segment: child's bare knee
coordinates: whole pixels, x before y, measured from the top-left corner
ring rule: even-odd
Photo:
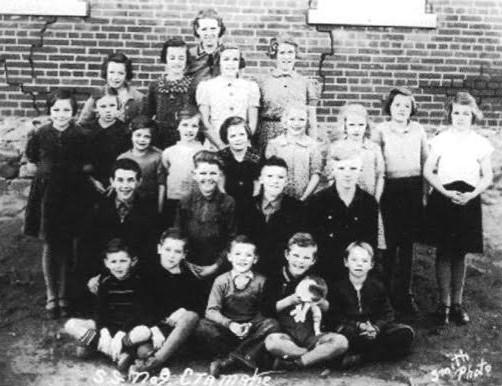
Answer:
[[[73,334],[77,328],[78,324],[78,319],[72,318],[68,320],[67,321],[64,325],[64,331],[69,334]]]
[[[344,335],[332,333],[330,336],[332,344],[339,350],[343,350],[344,351],[348,350],[349,344],[348,340]]]
[[[198,314],[196,312],[187,310],[187,311],[184,312],[180,319],[180,322],[184,324],[194,324],[194,325],[198,322],[199,318]]]
[[[129,333],[129,336],[132,343],[136,344],[137,343],[144,342],[150,339],[151,337],[151,331],[148,327],[144,325],[134,327]]]
[[[273,334],[269,334],[265,339],[265,346],[267,350],[267,351],[274,350],[277,346],[278,345],[280,340],[281,340],[280,334],[276,333],[271,333]]]
[[[83,331],[80,330],[84,330],[95,329],[96,325],[94,321],[89,319],[89,320],[75,318],[71,318],[65,323],[64,327],[64,331],[69,334],[77,334]]]

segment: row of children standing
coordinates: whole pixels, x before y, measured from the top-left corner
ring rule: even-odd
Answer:
[[[392,119],[376,128],[376,146],[365,135],[369,127],[368,113],[361,105],[348,105],[341,115],[346,139],[330,147],[327,158],[335,161],[334,171],[336,194],[328,188],[308,200],[319,184],[323,164],[315,141],[306,135],[308,124],[316,121],[307,102],[316,101],[311,85],[293,70],[297,47],[289,37],[271,42],[271,54],[277,57],[277,68],[262,88],[263,110],[258,120],[259,89],[253,82],[238,78],[238,71],[245,63],[238,48],[223,48],[218,42],[225,28],[220,18],[211,13],[202,13],[194,22],[194,31],[218,57],[221,75],[203,82],[204,75],[215,74],[215,55],[204,50],[202,45],[188,55],[186,46],[178,40],[167,41],[160,58],[166,62],[166,75],[152,85],[145,99],[126,82],[132,78],[132,63],[122,54],[111,54],[102,66],[108,87],[88,101],[81,116],[82,131],[71,122],[77,111],[75,100],[65,91],[58,91],[49,103],[52,124],[39,130],[28,142],[27,157],[40,166],[31,191],[26,222],[26,234],[44,236],[43,268],[47,287],[47,311],[67,313],[66,278],[67,258],[80,248],[73,240],[87,234],[96,254],[113,235],[123,237],[140,258],[155,255],[155,243],[158,233],[150,231],[155,212],[162,213],[167,225],[177,216],[177,222],[188,239],[194,270],[201,277],[211,277],[225,265],[222,252],[237,230],[255,239],[263,272],[270,273],[280,265],[277,260],[290,236],[305,227],[312,232],[319,246],[319,264],[327,274],[338,275],[343,269],[342,251],[353,241],[366,241],[375,248],[387,246],[383,263],[387,286],[391,294],[400,294],[393,301],[402,311],[415,311],[416,307],[411,289],[413,242],[417,240],[424,217],[422,173],[434,188],[430,203],[429,228],[439,249],[437,267],[441,304],[438,315],[444,323],[450,317],[461,323],[468,323],[468,315],[461,306],[466,252],[479,252],[482,246],[479,195],[491,182],[490,144],[472,131],[470,126],[480,114],[474,99],[462,92],[446,107],[451,129],[433,139],[430,156],[423,127],[410,119],[416,111],[416,102],[408,90],[400,88],[391,91],[385,109]],[[106,215],[117,211],[119,225],[134,212],[140,220],[133,229],[119,235],[108,230],[116,227]],[[135,167],[115,168],[116,157],[134,160],[142,169],[132,177],[121,172]],[[263,153],[276,162],[281,172],[260,173],[258,164]],[[360,185],[374,199],[350,189],[347,198],[342,195],[344,184],[350,187],[355,174]],[[90,238],[82,220],[92,212],[94,224],[102,222]],[[225,176],[225,191],[234,197],[236,203],[223,193],[213,196],[221,171]],[[305,225],[292,212],[301,213],[301,201],[308,201],[308,220]],[[208,152],[198,152],[203,148],[218,149],[223,163]],[[192,189],[191,160],[197,152],[193,174],[197,189]],[[336,164],[354,157],[361,155],[361,163]],[[197,141],[201,121],[204,128],[204,145]],[[113,193],[105,205],[95,196]],[[249,145],[256,137],[261,149],[253,151]],[[145,204],[139,205],[128,198],[138,195]],[[89,122],[86,116],[98,112],[96,121]],[[380,205],[382,221],[378,222],[377,201]],[[217,199],[206,202],[204,192]],[[200,113],[190,105],[194,97]],[[280,93],[284,89],[293,89],[295,94]],[[264,189],[257,198],[252,198],[259,190],[259,184]],[[137,214],[139,206],[145,207],[143,214]],[[350,172],[361,169],[363,174]],[[187,69],[187,57],[192,59]],[[302,100],[292,100],[303,94]]]

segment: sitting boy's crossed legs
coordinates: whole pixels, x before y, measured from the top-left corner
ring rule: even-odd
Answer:
[[[248,334],[244,339],[240,339],[236,336],[227,328],[217,324],[207,319],[201,319],[196,330],[196,335],[199,341],[203,342],[208,352],[215,356],[224,356],[227,354],[250,367],[256,367],[256,362],[262,350],[266,336],[280,330],[276,319],[265,318],[258,321],[253,322]]]
[[[291,358],[298,359],[301,365],[305,367],[311,366],[318,363],[332,359],[344,353],[348,348],[348,341],[343,335],[335,333],[328,332],[315,336],[315,334],[301,342],[295,342],[293,337],[285,333],[276,333],[268,335],[265,341],[265,345],[268,351],[274,356],[282,358],[286,357]]]

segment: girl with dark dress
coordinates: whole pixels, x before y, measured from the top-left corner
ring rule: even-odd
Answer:
[[[49,99],[48,108],[52,122],[34,132],[27,144],[26,155],[29,161],[37,164],[37,173],[33,180],[26,210],[24,234],[42,238],[44,242],[42,257],[42,264],[47,296],[46,309],[49,318],[64,317],[68,315],[67,280],[68,264],[73,255],[74,247],[89,196],[90,186],[85,172],[86,160],[86,139],[81,130],[74,125],[73,119],[77,111],[77,104],[70,90],[60,89]]]

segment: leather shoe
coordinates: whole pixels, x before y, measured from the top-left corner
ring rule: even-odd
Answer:
[[[340,365],[341,369],[347,369],[351,368],[356,367],[362,364],[363,360],[363,358],[361,354],[346,354],[343,358]]]
[[[450,312],[450,319],[459,325],[465,325],[469,323],[470,322],[470,318],[466,311],[464,309],[461,304],[453,304],[453,305]]]
[[[134,359],[132,355],[128,353],[124,352],[122,352],[117,360],[117,368],[119,372],[125,374],[128,372],[129,368],[134,361]]]
[[[272,370],[286,370],[290,371],[297,370],[301,368],[301,366],[298,360],[286,357],[282,358],[279,357],[275,358],[272,366]]]
[[[209,373],[214,377],[217,378],[223,373],[228,371],[235,366],[237,362],[235,358],[229,356],[229,357],[226,358],[222,360],[216,360],[210,363]]]

